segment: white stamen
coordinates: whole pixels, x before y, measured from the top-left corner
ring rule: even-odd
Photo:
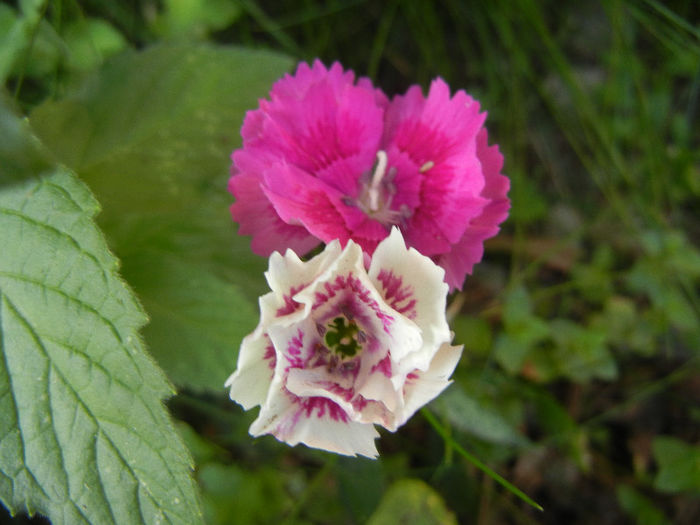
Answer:
[[[428,161],[424,163],[419,170],[420,173],[423,173],[431,169],[436,164],[432,161]]]
[[[380,186],[382,180],[385,174],[388,161],[386,151],[380,150],[377,153],[377,164],[368,189],[369,207],[372,212],[376,212],[379,208]]]

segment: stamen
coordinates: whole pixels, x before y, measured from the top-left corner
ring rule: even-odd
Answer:
[[[377,164],[368,189],[369,205],[370,211],[375,212],[379,210],[380,186],[382,180],[385,174],[388,161],[387,153],[380,149],[377,153]]]
[[[423,173],[431,169],[436,164],[432,161],[428,161],[424,163],[419,170],[420,173]]]

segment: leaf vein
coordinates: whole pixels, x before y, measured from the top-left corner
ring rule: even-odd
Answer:
[[[73,247],[80,253],[95,263],[96,267],[100,270],[102,279],[104,283],[109,283],[109,277],[104,267],[104,265],[95,254],[84,249],[82,245],[71,235],[67,232],[50,225],[19,211],[8,208],[0,208],[0,214],[18,218],[30,224],[35,227],[46,230],[59,237],[68,240]]]

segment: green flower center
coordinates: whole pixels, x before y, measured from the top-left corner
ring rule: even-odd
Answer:
[[[343,316],[335,317],[327,327],[324,339],[327,347],[342,357],[351,357],[356,355],[362,348],[357,339],[360,330],[355,321],[349,320]]]

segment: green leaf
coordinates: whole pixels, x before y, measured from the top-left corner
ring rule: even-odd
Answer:
[[[62,101],[43,104],[31,116],[32,125],[49,149],[89,184],[105,209],[99,221],[124,265],[125,274],[143,301],[153,321],[145,333],[150,350],[173,380],[181,385],[196,389],[221,390],[224,377],[234,369],[240,340],[252,327],[257,298],[265,289],[263,274],[267,261],[251,253],[248,239],[237,236],[228,209],[233,197],[226,191],[231,151],[240,144],[239,131],[246,111],[257,106],[259,98],[266,95],[274,81],[292,66],[290,59],[267,52],[198,44],[161,45],[142,52],[128,51],[114,58],[80,88]]]
[[[455,344],[464,344],[466,353],[470,356],[478,355],[481,356],[487,356],[492,350],[492,331],[490,325],[486,320],[476,317],[461,315],[454,318],[450,324],[455,333]]]
[[[69,66],[76,70],[88,70],[100,64],[105,58],[115,54],[128,46],[127,41],[121,33],[106,21],[96,18],[82,18],[69,25],[63,33],[64,39],[69,52]]]
[[[521,445],[527,443],[527,439],[514,428],[497,410],[499,405],[494,406],[493,402],[476,398],[466,393],[458,384],[454,384],[449,389],[433,402],[434,407],[448,418],[451,423],[461,431],[469,433],[487,441],[504,445]]]
[[[633,351],[648,357],[660,350],[655,343],[653,326],[645,321],[634,300],[618,295],[611,295],[606,300],[603,311],[592,316],[591,327],[598,331],[605,333],[608,343],[627,351]]]
[[[506,298],[504,307],[503,320],[505,327],[505,332],[498,335],[494,349],[495,358],[502,367],[512,374],[520,372],[532,349],[549,335],[549,327],[546,322],[532,313],[532,305],[526,289],[522,287],[517,287],[510,291]]]
[[[238,3],[225,0],[163,0],[163,11],[153,23],[155,29],[161,36],[170,37],[187,37],[202,38],[212,31],[223,29],[232,23],[241,14],[241,9]]]
[[[457,521],[454,515],[447,507],[439,494],[423,481],[416,479],[402,479],[393,484],[386,492],[379,506],[368,521],[368,525],[391,525],[399,523],[409,523],[413,525],[456,525]]]
[[[648,499],[631,487],[627,485],[619,485],[616,490],[617,498],[620,505],[627,514],[634,518],[636,524],[641,525],[665,525],[670,523],[662,511],[658,508]]]
[[[365,523],[379,503],[385,487],[385,479],[384,470],[388,467],[373,459],[340,457],[334,469],[338,485],[339,498],[356,523]]]
[[[236,367],[236,354],[234,344],[255,328],[259,314],[237,287],[208,272],[198,271],[197,267],[166,252],[145,248],[127,259],[123,271],[125,278],[142,293],[144,307],[152,316],[152,321],[144,328],[144,337],[157,343],[155,358],[168,363],[168,373],[172,381],[199,390],[220,390],[226,379]]]
[[[137,330],[147,321],[143,311],[116,272],[118,264],[92,220],[100,208],[84,184],[62,167],[49,177],[4,189],[0,194],[0,230],[3,235],[3,249],[0,253],[0,486],[0,499],[14,513],[22,509],[47,515],[54,524],[108,523],[201,523],[201,515],[191,471],[192,461],[161,402],[173,392],[165,377],[144,350]]]
[[[549,357],[556,361],[557,368],[559,373],[578,382],[585,382],[595,378],[607,380],[614,380],[617,376],[617,365],[612,355],[605,344],[606,332],[594,328],[581,326],[567,319],[555,319],[550,322],[550,327],[553,339],[556,345],[554,350]]]
[[[1,5],[3,31],[0,38],[0,85],[4,85],[13,67],[25,53],[32,44],[34,33],[42,20],[42,16],[45,0],[21,2],[21,15],[17,16]]]
[[[210,463],[201,467],[198,474],[203,494],[204,507],[208,523],[215,525],[227,525],[235,523],[277,523],[292,504],[284,486],[285,479],[278,470],[267,467],[248,471],[234,465],[223,465],[215,463]]]
[[[3,137],[0,141],[0,188],[5,185],[15,183],[27,178],[51,169],[52,165],[38,140],[32,134],[27,122],[18,117],[11,108],[10,102],[3,92],[0,92],[0,137]]]
[[[700,251],[689,242],[684,234],[678,231],[671,230],[667,231],[647,231],[641,237],[646,253],[635,264],[626,277],[627,283],[633,291],[646,294],[651,300],[654,311],[666,326],[660,329],[668,329],[668,325],[678,329],[682,332],[698,336],[700,332],[696,309],[691,292],[700,280]]]
[[[655,489],[665,492],[680,492],[687,491],[700,492],[700,447],[691,445],[679,439],[668,436],[657,436],[654,440],[652,446],[654,457],[659,466],[659,470],[654,481]]]

